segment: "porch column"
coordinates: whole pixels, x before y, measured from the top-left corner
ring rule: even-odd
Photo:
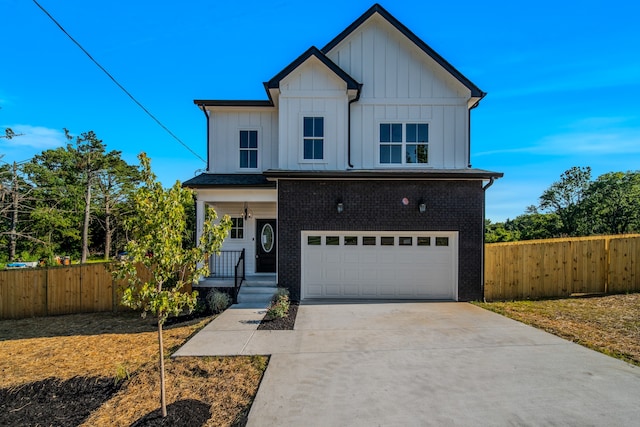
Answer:
[[[206,206],[204,201],[197,200],[196,203],[196,241],[199,241],[203,231],[203,224],[205,217],[205,206]]]

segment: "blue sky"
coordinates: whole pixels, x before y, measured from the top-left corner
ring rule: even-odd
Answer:
[[[487,191],[487,218],[499,221],[522,214],[561,173],[572,166],[592,166],[594,177],[610,171],[640,170],[640,33],[637,29],[640,4],[630,1],[540,1],[533,3],[506,1],[466,1],[449,2],[396,0],[380,4],[488,94],[472,115],[472,166],[506,173]],[[373,4],[368,1],[324,0],[321,7],[311,2],[278,0],[272,1],[120,1],[38,0],[78,42],[162,122],[202,157],[206,156],[205,116],[193,105],[193,99],[267,99],[262,85],[313,44],[321,48]],[[2,63],[0,67],[0,129],[9,126],[25,135],[0,144],[3,161],[23,161],[44,150],[65,144],[62,128],[68,128],[74,135],[93,129],[110,150],[120,150],[131,164],[141,150],[151,157],[154,170],[165,185],[190,178],[206,165],[167,134],[107,78],[30,0],[0,0]]]

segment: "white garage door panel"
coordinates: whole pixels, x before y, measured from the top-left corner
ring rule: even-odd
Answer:
[[[302,299],[315,298],[384,298],[421,299],[457,299],[457,232],[334,232],[302,231]],[[365,245],[365,238],[369,244],[373,238],[376,245]],[[386,244],[393,238],[393,245],[383,245],[383,239]]]

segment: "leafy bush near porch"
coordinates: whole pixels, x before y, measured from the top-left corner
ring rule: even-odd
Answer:
[[[290,294],[287,288],[282,287],[278,287],[272,299],[272,302],[276,302],[280,297],[284,296],[289,297]]]
[[[289,311],[290,306],[290,302],[288,294],[288,290],[286,293],[276,293],[274,299],[269,307],[268,307],[266,315],[266,319],[270,319],[283,318],[287,316]]]
[[[206,298],[208,306],[212,313],[217,314],[222,312],[231,305],[231,299],[227,293],[222,292],[215,290],[213,290],[208,293]]]

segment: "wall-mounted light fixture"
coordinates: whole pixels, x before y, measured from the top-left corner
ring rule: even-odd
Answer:
[[[244,214],[243,216],[245,220],[248,219],[250,219],[252,216],[252,212],[248,209],[248,205],[246,202],[244,205]]]
[[[336,205],[337,214],[338,213],[342,213],[344,209],[344,205],[343,205],[342,201],[338,201]]]
[[[419,206],[418,204],[419,212],[421,213],[425,213],[426,211],[426,203],[425,205],[424,201],[420,201]]]

